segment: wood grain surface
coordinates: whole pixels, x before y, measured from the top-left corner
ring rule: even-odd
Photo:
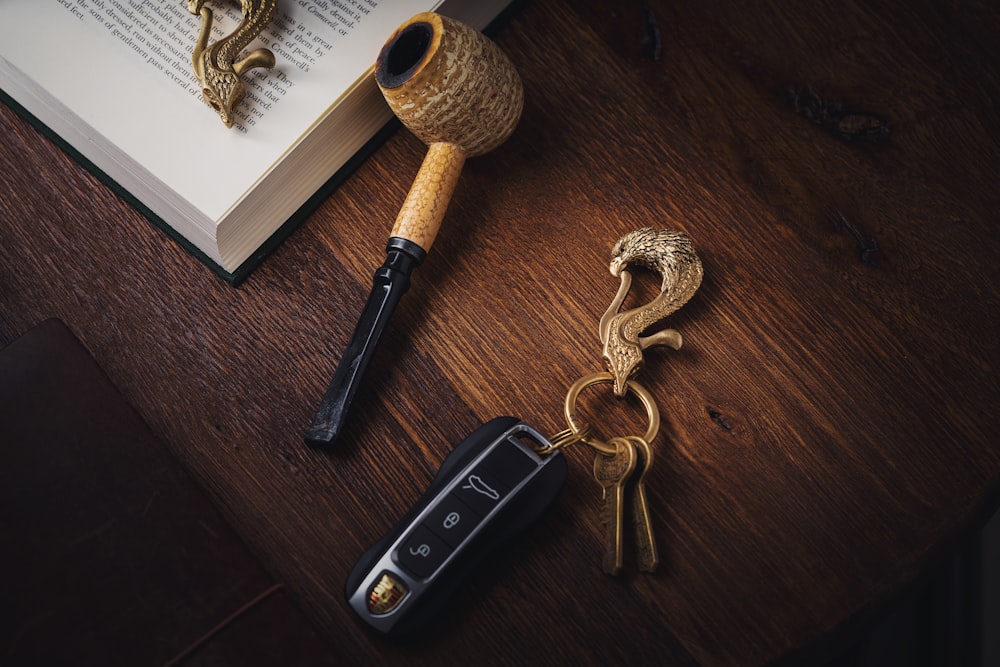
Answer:
[[[554,0],[527,3],[496,38],[525,80],[525,108],[518,130],[497,150],[467,162],[437,240],[396,314],[334,454],[309,450],[301,438],[359,315],[389,230],[426,149],[407,131],[397,132],[238,289],[222,282],[6,107],[0,109],[0,331],[7,339],[51,315],[65,319],[118,386],[343,656],[428,664],[758,664],[789,656],[813,663],[838,651],[884,611],[897,592],[997,508],[1000,471],[997,443],[998,198],[998,55],[989,44],[1000,28],[1000,10],[988,2],[759,2],[660,0],[574,3]],[[571,450],[568,486],[543,521],[458,603],[455,615],[432,640],[412,647],[387,646],[363,630],[342,600],[345,577],[357,558],[415,500],[451,447],[486,418],[512,413],[550,434],[563,428],[562,399],[572,381],[601,367],[597,322],[618,287],[606,269],[612,243],[625,232],[646,225],[683,229],[694,239],[705,266],[705,281],[691,302],[665,322],[685,337],[682,350],[650,349],[641,378],[661,406],[663,424],[647,485],[662,562],[656,575],[640,574],[628,549],[620,578],[603,575],[599,496],[586,450]],[[592,389],[582,407],[608,436],[641,432],[642,408]]]

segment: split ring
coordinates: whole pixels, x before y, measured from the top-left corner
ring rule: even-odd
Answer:
[[[578,422],[576,415],[576,402],[581,392],[586,388],[596,384],[604,383],[613,384],[614,380],[613,375],[607,372],[597,372],[580,378],[569,389],[565,399],[564,412],[569,429],[580,440],[593,447],[602,451],[610,448],[607,444],[589,436],[589,424]],[[658,431],[660,423],[659,412],[654,399],[647,389],[633,380],[629,380],[626,384],[627,390],[639,398],[646,409],[649,421],[649,426],[643,438],[648,444],[654,439]]]

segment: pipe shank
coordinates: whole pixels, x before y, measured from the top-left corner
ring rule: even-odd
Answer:
[[[436,143],[430,145],[420,169],[398,214],[390,236],[404,238],[420,246],[425,252],[429,250],[436,236],[459,178],[465,159],[465,152],[454,144]]]

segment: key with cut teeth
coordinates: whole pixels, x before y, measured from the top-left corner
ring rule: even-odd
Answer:
[[[636,465],[636,454],[635,445],[627,439],[620,438],[610,441],[615,448],[614,454],[606,454],[600,451],[596,453],[594,463],[594,477],[602,489],[602,502],[601,519],[605,529],[605,552],[601,566],[607,574],[616,575],[621,571],[623,558],[622,552],[625,493],[625,487]]]
[[[639,570],[645,572],[655,572],[659,562],[659,558],[653,528],[652,519],[648,504],[648,500],[645,487],[645,479],[653,463],[653,451],[649,444],[643,439],[639,437],[628,438],[635,447],[637,457],[635,470],[633,474],[632,490],[631,494],[632,502],[632,519],[638,553]]]

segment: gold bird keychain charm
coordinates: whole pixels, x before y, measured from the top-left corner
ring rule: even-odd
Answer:
[[[626,394],[625,382],[637,374],[642,364],[642,351],[654,346],[666,345],[676,350],[681,348],[682,337],[675,329],[666,329],[649,336],[639,336],[641,332],[679,309],[691,298],[701,284],[703,269],[690,238],[682,232],[644,228],[625,235],[614,245],[609,272],[622,280],[619,289],[609,308],[601,319],[599,327],[605,365],[614,378],[613,388],[615,396],[622,397]],[[632,277],[627,268],[631,264],[641,266],[661,274],[661,293],[649,303],[623,312],[619,312],[631,285]]]
[[[263,47],[255,50],[240,60],[239,55],[269,24],[276,8],[277,0],[240,0],[242,15],[241,21],[233,32],[209,45],[208,43],[213,23],[213,12],[205,6],[206,0],[187,0],[187,8],[192,14],[200,15],[202,20],[201,31],[193,51],[193,71],[201,86],[204,99],[218,114],[227,127],[232,127],[234,120],[234,109],[244,98],[246,91],[240,77],[244,73],[256,67],[272,68],[275,64],[275,57],[271,51]]]
[[[551,437],[551,446],[538,452],[542,455],[581,441],[595,451],[593,475],[602,492],[601,519],[605,529],[602,569],[613,576],[621,572],[626,509],[630,512],[640,571],[654,572],[659,561],[645,487],[645,480],[654,458],[650,444],[658,432],[660,420],[659,412],[652,394],[634,379],[643,365],[642,352],[652,346],[665,345],[679,350],[683,338],[675,329],[665,329],[646,337],[639,334],[687,304],[702,282],[703,267],[690,238],[684,232],[644,228],[625,235],[614,246],[609,268],[612,275],[620,278],[620,286],[610,306],[600,320],[599,331],[606,371],[584,376],[571,386],[565,398],[564,413],[568,428]],[[604,442],[594,436],[590,425],[578,419],[576,405],[580,393],[591,385],[611,383],[614,397],[621,398],[630,393],[638,397],[646,409],[649,423],[643,436],[614,437]],[[623,311],[621,309],[632,283],[631,265],[642,266],[661,275],[660,293],[649,303]],[[626,496],[632,500],[627,509]]]

